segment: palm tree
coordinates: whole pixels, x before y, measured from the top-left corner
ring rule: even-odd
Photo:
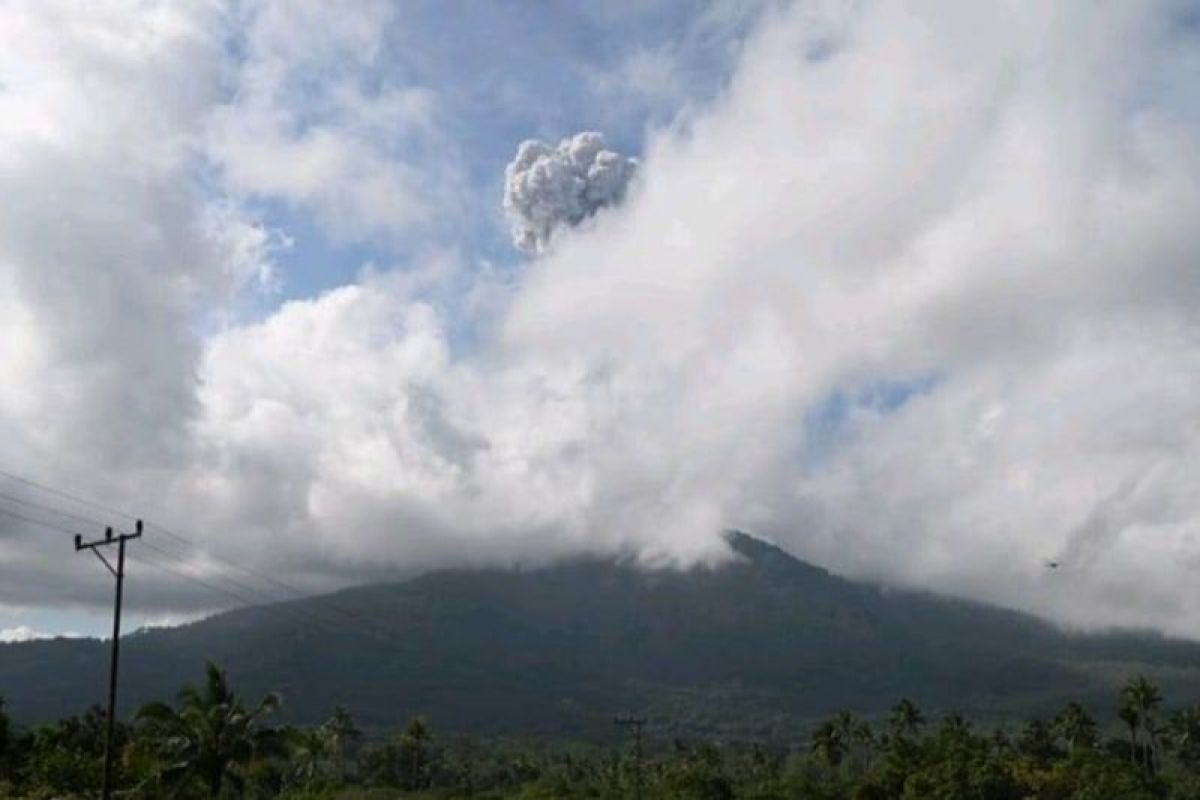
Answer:
[[[1131,763],[1136,763],[1137,745],[1137,734],[1140,718],[1136,708],[1129,704],[1123,698],[1118,709],[1118,718],[1129,728],[1130,744],[1130,759]]]
[[[1021,753],[1043,765],[1048,765],[1057,755],[1055,728],[1036,718],[1029,721],[1022,732],[1017,742],[1018,747]]]
[[[1123,710],[1127,708],[1136,714],[1136,725],[1146,733],[1146,744],[1143,759],[1147,771],[1152,773],[1155,769],[1157,738],[1156,713],[1162,702],[1162,698],[1158,688],[1142,675],[1137,675],[1126,683],[1121,692],[1121,704]],[[1127,714],[1122,716],[1122,720],[1129,724],[1126,718]]]
[[[856,765],[861,761],[863,766],[869,769],[871,753],[875,743],[875,736],[868,722],[859,719],[849,712],[843,711],[838,714],[832,722],[838,734],[844,750],[851,756],[852,763]]]
[[[819,756],[830,766],[836,767],[841,763],[845,750],[845,742],[837,724],[833,721],[826,721],[817,728],[813,735],[810,749],[812,753]]]
[[[1178,760],[1190,769],[1200,766],[1200,705],[1195,705],[1176,713],[1171,719],[1167,729],[1170,744]]]
[[[953,740],[962,740],[966,738],[970,735],[971,725],[966,719],[959,714],[955,713],[947,716],[943,719],[941,733],[943,737]]]
[[[4,711],[5,702],[3,696],[0,696],[0,762],[2,762],[9,745],[10,735],[10,723],[8,718]]]
[[[289,781],[293,780],[301,787],[310,788],[325,780],[331,767],[331,754],[332,742],[323,728],[290,728],[286,733],[289,762]]]
[[[1072,701],[1056,717],[1053,724],[1056,732],[1066,742],[1069,754],[1074,752],[1077,747],[1091,747],[1095,744],[1097,737],[1096,723],[1079,703]]]
[[[893,706],[890,721],[891,726],[897,736],[901,737],[915,734],[924,723],[925,719],[918,707],[906,696]]]
[[[347,750],[357,744],[362,738],[362,732],[357,728],[351,715],[343,706],[337,705],[333,710],[329,719],[322,724],[322,729],[329,738],[334,754],[337,779],[342,781],[345,777],[345,763]]]
[[[407,755],[405,766],[409,776],[404,788],[415,789],[425,788],[429,762],[428,746],[431,739],[431,732],[427,723],[423,717],[418,716],[411,719],[400,739],[401,751]]]
[[[211,798],[218,798],[226,785],[239,793],[244,788],[246,768],[257,759],[279,754],[283,746],[278,731],[262,726],[262,720],[280,707],[280,698],[275,693],[267,694],[252,710],[247,710],[238,696],[230,689],[225,673],[209,662],[206,666],[206,678],[202,687],[187,686],[179,693],[175,708],[160,702],[147,703],[137,712],[136,719],[152,750],[165,764],[158,777],[173,794],[196,780],[202,783]]]

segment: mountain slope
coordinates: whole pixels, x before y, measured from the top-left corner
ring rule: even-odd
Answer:
[[[720,731],[728,735],[786,736],[799,721],[847,707],[867,714],[883,710],[902,695],[929,707],[956,707],[986,715],[1048,708],[1068,696],[1107,703],[1113,682],[1137,668],[1160,672],[1168,692],[1200,690],[1200,646],[1149,636],[1072,637],[1026,615],[918,593],[886,590],[841,579],[744,534],[730,534],[741,560],[715,570],[645,572],[615,561],[581,560],[530,571],[443,571],[395,584],[372,585],[278,606],[242,609],[182,627],[131,635],[122,649],[122,692],[126,711],[150,697],[169,697],[210,658],[226,666],[246,691],[282,690],[290,718],[313,721],[341,702],[368,726],[393,725],[414,713],[427,713],[439,727],[461,730],[590,733],[609,730],[613,712],[639,708],[676,731]],[[38,720],[74,713],[101,697],[106,648],[101,642],[58,640],[0,646],[0,689],[18,720]],[[295,610],[329,621],[318,626],[299,623]]]

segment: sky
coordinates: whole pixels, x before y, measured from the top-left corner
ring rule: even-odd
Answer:
[[[847,577],[962,596],[1033,612],[1070,627],[1143,626],[1193,638],[1200,632],[1200,195],[1200,5],[1179,0],[1114,3],[663,0],[581,3],[358,2],[10,0],[0,9],[0,349],[0,639],[106,631],[113,584],[102,566],[70,541],[147,519],[146,536],[130,546],[127,626],[170,624],[269,595],[320,591],[442,567],[539,564],[578,554],[618,555],[657,569],[713,566],[731,558],[721,531],[744,529]]]

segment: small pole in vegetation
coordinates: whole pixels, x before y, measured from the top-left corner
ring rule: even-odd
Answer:
[[[104,538],[83,544],[80,535],[75,536],[75,551],[91,550],[115,578],[115,602],[112,639],[110,645],[111,656],[109,676],[107,723],[102,792],[102,800],[110,800],[112,796],[112,774],[114,754],[115,712],[118,672],[120,628],[123,588],[126,541],[142,537],[143,523],[139,518],[133,533],[125,533],[114,536],[112,527],[106,528]],[[114,544],[118,547],[117,565],[115,569],[98,549]]]
[[[614,719],[615,724],[624,728],[632,728],[634,732],[635,781],[635,800],[642,800],[642,730],[647,721],[645,717],[623,716]]]

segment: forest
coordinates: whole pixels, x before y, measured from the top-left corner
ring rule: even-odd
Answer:
[[[367,737],[344,708],[333,708],[326,721],[313,727],[278,724],[281,696],[242,697],[221,669],[208,663],[200,681],[182,688],[173,700],[148,702],[116,727],[114,754],[115,796],[125,798],[289,798],[293,800],[385,800],[389,798],[678,798],[682,800],[885,798],[1005,800],[1038,799],[1200,798],[1200,704],[1172,708],[1154,683],[1139,674],[1125,682],[1102,715],[1071,701],[1050,719],[1030,719],[1015,727],[978,727],[958,713],[933,718],[908,699],[899,699],[886,717],[871,721],[844,711],[796,735],[793,746],[683,739],[656,735],[653,719],[645,728],[624,723],[610,742],[484,739],[440,733],[433,721],[417,716],[399,731]],[[53,724],[21,729],[6,716],[0,700],[0,797],[38,799],[98,797],[104,761],[106,715],[97,707]]]

